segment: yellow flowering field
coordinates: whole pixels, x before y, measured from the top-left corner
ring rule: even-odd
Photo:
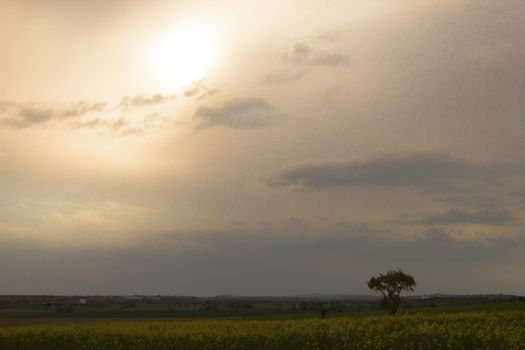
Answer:
[[[270,321],[266,320],[205,320],[136,322],[132,321],[42,325],[0,328],[0,350],[38,349],[43,350],[112,350],[217,349],[328,349],[418,349],[525,349],[525,310],[445,314],[412,314],[393,317],[389,316],[348,317],[343,318]]]

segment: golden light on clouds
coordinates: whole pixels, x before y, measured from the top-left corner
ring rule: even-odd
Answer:
[[[19,283],[32,287],[26,291],[67,293],[75,283],[91,284],[93,293],[121,292],[120,285],[104,285],[92,262],[100,260],[104,276],[117,280],[137,266],[166,273],[164,293],[199,294],[193,280],[233,280],[224,289],[211,282],[204,293],[296,294],[317,289],[318,280],[298,291],[305,273],[325,276],[328,270],[336,276],[324,285],[339,292],[350,265],[366,275],[380,265],[427,267],[426,276],[442,275],[443,265],[469,276],[471,267],[491,263],[507,272],[514,266],[522,266],[525,253],[525,98],[524,2],[339,0],[321,2],[311,1],[179,0],[135,1],[0,0],[0,259],[5,266],[0,294],[25,291]],[[55,266],[44,263],[38,272],[33,266],[53,255],[61,265],[68,259],[74,278],[65,282]],[[525,282],[507,278],[508,289],[525,293]],[[276,282],[254,289],[263,274],[275,276]],[[151,282],[133,293],[162,293]],[[457,286],[473,292],[501,290],[471,288],[462,277]],[[363,284],[346,279],[348,289],[358,293]],[[85,249],[85,262],[67,249]],[[240,267],[247,268],[243,279],[230,272]],[[46,277],[41,286],[24,276]],[[48,279],[54,272],[64,287]],[[119,262],[114,251],[130,259]]]

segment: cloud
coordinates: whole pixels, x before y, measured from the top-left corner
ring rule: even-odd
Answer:
[[[392,241],[387,244],[385,254],[390,255],[394,259],[402,261],[427,262],[450,262],[454,263],[489,260],[495,259],[516,247],[522,245],[514,239],[503,236],[499,236],[487,239],[482,238],[478,239],[462,239],[454,237],[448,230],[435,228],[425,231],[420,235],[412,239],[405,241]]]
[[[348,57],[338,52],[332,52],[334,53],[326,52],[319,52],[316,56],[312,57],[311,62],[314,66],[338,66],[347,65],[349,61]]]
[[[71,125],[70,126],[76,129],[104,129],[109,132],[117,136],[127,137],[130,136],[137,136],[145,133],[144,129],[142,127],[132,126],[125,118],[121,117],[120,118],[108,120],[100,119],[99,118],[81,122],[78,122]]]
[[[193,242],[198,241],[200,245],[184,248],[196,254],[208,254],[225,255],[241,260],[249,256],[253,258],[259,256],[263,257],[273,256],[277,262],[285,257],[292,260],[302,256],[320,261],[337,258],[364,263],[381,261],[410,262],[469,262],[495,259],[507,252],[524,246],[520,239],[501,235],[489,238],[462,238],[461,234],[455,235],[443,228],[431,228],[409,238],[401,235],[376,231],[364,223],[347,223],[335,228],[328,229],[322,232],[304,233],[298,225],[294,231],[251,232],[243,227],[238,227],[229,232],[217,232],[167,233],[156,243],[167,249],[178,240],[193,236]],[[239,254],[231,255],[233,251]]]
[[[303,43],[296,43],[290,53],[286,53],[283,55],[283,59],[289,62],[296,64],[305,64],[309,63],[309,61],[313,54],[313,49],[309,46]]]
[[[309,45],[302,43],[296,43],[291,51],[283,55],[283,59],[287,62],[297,65],[301,65],[313,67],[316,66],[338,66],[347,65],[349,62],[349,58],[341,53],[337,52],[317,51]]]
[[[249,129],[266,127],[273,123],[279,116],[276,110],[270,103],[263,99],[259,98],[246,98],[242,99],[233,99],[225,101],[222,104],[214,106],[199,107],[193,117],[200,122],[199,128],[221,126],[236,129]]]
[[[136,136],[140,135],[144,133],[144,130],[141,128],[133,127],[131,128],[127,128],[121,131],[119,135],[124,137],[127,136]]]
[[[85,101],[83,101],[67,105],[58,111],[59,118],[66,118],[77,117],[85,115],[92,112],[102,112],[106,109],[107,105],[106,103],[100,102],[93,103],[89,103]]]
[[[4,101],[0,103],[0,109],[4,112],[7,117],[0,119],[0,125],[21,129],[36,126],[42,126],[53,121],[57,121],[82,117],[88,114],[98,112],[102,112],[106,110],[108,104],[101,102],[91,103],[84,101],[80,101],[56,108],[49,107],[34,103],[20,103]]]
[[[302,71],[290,73],[270,73],[263,77],[263,82],[268,83],[277,83],[275,84],[281,83],[288,82],[300,79],[308,73],[308,70],[302,70]]]
[[[512,192],[508,192],[507,195],[512,197],[520,199],[525,200],[525,192],[515,191],[510,191]]]
[[[474,192],[462,193],[454,193],[438,194],[431,199],[445,204],[454,207],[461,207],[474,209],[479,210],[495,210],[498,206],[498,198],[490,197],[486,197],[484,192],[478,193],[475,190]]]
[[[272,83],[276,84],[280,83],[284,83],[300,79],[309,73],[313,69],[317,67],[338,67],[347,66],[349,63],[349,57],[337,51],[330,52],[326,51],[318,51],[311,46],[300,42],[295,44],[293,48],[290,51],[283,54],[282,59],[286,62],[294,66],[295,71],[289,72],[271,73],[267,74],[263,77],[262,81],[266,83]]]
[[[488,225],[506,225],[515,221],[515,217],[511,212],[504,210],[489,210],[467,211],[456,209],[452,209],[441,213],[422,214],[423,217],[419,220],[414,222],[426,226],[437,226],[444,225],[465,224]]]
[[[201,100],[212,95],[218,93],[219,89],[210,87],[205,78],[194,82],[188,87],[184,91],[184,97],[190,97],[197,96],[196,99]]]
[[[341,39],[343,32],[339,30],[340,31],[327,31],[322,33],[318,35],[314,38],[316,41],[325,42],[332,42]]]
[[[495,179],[493,166],[481,164],[472,163],[446,155],[437,153],[412,153],[410,154],[392,154],[364,161],[318,161],[296,164],[283,169],[276,177],[265,180],[266,184],[271,187],[291,187],[307,189],[314,189],[357,186],[384,187],[409,186],[428,191],[463,191],[458,184],[467,180],[488,181]]]
[[[123,294],[131,292],[141,294],[189,294],[193,295],[234,294],[281,294],[305,293],[318,290],[359,292],[367,287],[364,281],[379,270],[400,266],[414,274],[421,284],[419,290],[431,290],[436,287],[445,288],[449,291],[461,289],[473,292],[485,292],[471,286],[488,276],[474,276],[469,271],[469,266],[480,268],[484,266],[503,267],[510,261],[519,262],[525,247],[525,241],[503,236],[485,239],[464,239],[444,229],[428,229],[415,236],[402,238],[398,235],[376,232],[365,224],[346,223],[336,229],[306,233],[297,231],[252,231],[240,225],[231,231],[189,231],[151,232],[134,245],[111,245],[72,247],[54,247],[48,244],[40,246],[34,241],[22,243],[21,238],[9,241],[4,234],[0,246],[0,263],[10,263],[13,268],[1,270],[0,276],[4,282],[4,293],[20,293],[27,291],[53,293]],[[434,287],[428,285],[452,267],[457,276],[448,276]],[[515,290],[523,290],[524,284],[508,279]]]
[[[71,124],[72,128],[82,128],[93,129],[104,128],[110,131],[115,132],[119,131],[129,125],[125,118],[121,118],[108,120],[98,118],[86,121],[78,122]]]
[[[46,127],[60,123],[64,126],[74,129],[102,129],[121,136],[135,136],[143,133],[146,126],[151,125],[151,116],[156,113],[151,113],[142,118],[138,125],[133,126],[131,118],[118,117],[118,113],[140,107],[154,106],[174,100],[176,95],[146,94],[129,97],[123,97],[117,105],[110,108],[106,102],[94,102],[80,101],[60,106],[48,106],[33,102],[21,103],[9,101],[0,101],[0,126],[9,127],[19,129],[34,127]],[[110,115],[103,118],[97,116],[103,113]]]
[[[119,110],[126,111],[134,108],[138,108],[143,107],[152,106],[172,101],[176,99],[176,94],[171,95],[153,94],[150,95],[146,94],[140,94],[142,95],[130,96],[126,96],[122,98],[119,104]]]

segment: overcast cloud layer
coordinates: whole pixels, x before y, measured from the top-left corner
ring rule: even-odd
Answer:
[[[525,293],[525,53],[525,3],[521,1],[327,1],[323,2],[269,1],[255,5],[245,1],[162,1],[146,4],[141,1],[76,2],[61,0],[41,2],[0,0],[0,263],[0,294],[165,294],[210,295],[225,294],[276,295],[320,292],[358,294],[369,293],[364,282],[373,274],[400,267],[415,275],[419,293]],[[192,33],[209,33],[216,50],[205,70],[187,81],[179,80],[199,63],[203,54],[191,54],[186,62],[175,58],[190,53],[193,47],[177,48],[173,66],[151,58],[154,43],[176,37],[185,24]]]

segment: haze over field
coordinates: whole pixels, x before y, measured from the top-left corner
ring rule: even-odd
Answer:
[[[525,2],[519,0],[415,1],[360,0],[350,1],[142,1],[0,0],[0,294],[81,294],[290,295],[317,292],[358,294],[369,293],[365,282],[370,276],[399,266],[416,277],[419,293],[525,293],[525,23]]]

